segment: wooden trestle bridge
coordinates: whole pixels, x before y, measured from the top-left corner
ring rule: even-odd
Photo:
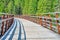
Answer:
[[[2,14],[4,15],[0,17],[0,40],[60,40],[60,19],[58,15],[60,14],[58,13],[54,13],[53,16],[55,14],[54,18],[51,17],[50,14],[47,14],[47,16],[30,16],[30,18],[37,18],[39,19],[39,24],[33,22],[28,20],[26,16],[26,19],[24,15],[24,19],[23,16],[21,19],[19,16],[15,16],[10,14]],[[55,26],[52,25],[55,24]],[[52,21],[55,20],[54,22]],[[36,19],[36,20],[37,20],[38,19]]]

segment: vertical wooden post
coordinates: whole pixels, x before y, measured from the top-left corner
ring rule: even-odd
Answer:
[[[9,26],[10,28],[10,24],[11,22],[10,23],[11,18],[9,21]],[[11,17],[9,14],[9,19]]]
[[[13,19],[12,17],[11,24],[13,23]],[[13,15],[12,16],[13,18]]]
[[[1,35],[4,35],[4,22],[2,22],[2,29],[1,27],[2,31]],[[5,17],[5,16],[4,14],[2,17],[2,21]]]
[[[10,25],[11,27],[11,19],[10,20],[9,24],[10,23],[9,27]],[[11,18],[11,14],[10,17]]]
[[[12,24],[12,19],[11,20],[11,26]],[[12,18],[12,14],[11,17]]]
[[[40,25],[42,25],[42,17],[40,17]]]
[[[58,31],[59,35],[60,33],[60,25],[58,24],[59,20],[57,19],[58,17],[58,13],[56,13],[56,20]]]
[[[8,20],[6,20],[6,32],[8,29]],[[5,16],[7,16],[6,19],[8,18],[8,15]]]
[[[13,17],[12,20],[12,24],[14,20],[14,19]],[[14,15],[11,16],[14,17]]]
[[[12,19],[11,20],[10,27],[12,24]],[[12,17],[12,16],[11,14],[11,19]]]
[[[8,21],[8,29],[9,27],[9,19]],[[8,14],[8,18],[11,18],[9,16]]]
[[[50,24],[50,28],[52,31],[52,20],[50,16],[50,14],[48,14],[48,16],[50,19],[49,18]]]
[[[58,32],[60,35],[60,25],[58,25]]]
[[[52,21],[51,19],[50,26],[51,31],[52,29]]]
[[[45,28],[46,26],[46,15],[44,19],[45,21]]]
[[[2,28],[2,23],[0,21],[0,38],[2,35],[2,29],[1,26]],[[0,17],[0,20],[2,20],[2,17]]]
[[[12,14],[11,16],[10,14],[10,18],[12,18]],[[10,21],[10,27],[11,25],[11,21],[12,19]]]

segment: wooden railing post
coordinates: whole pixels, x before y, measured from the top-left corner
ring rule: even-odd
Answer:
[[[12,23],[11,24],[12,19],[10,21],[10,27]],[[12,18],[12,14],[11,17]]]
[[[10,20],[8,20],[8,27],[9,29]],[[9,18],[10,18],[9,14],[8,17]]]
[[[12,20],[12,24],[14,20],[14,19],[13,17]],[[11,16],[14,17],[14,15]]]
[[[50,23],[50,28],[52,31],[52,20],[50,14],[48,14],[49,19]]]
[[[40,24],[42,27],[42,17],[40,17]]]
[[[10,27],[11,25],[11,19],[10,20]],[[11,14],[10,17],[11,18]]]
[[[8,20],[6,20],[6,32],[8,29]],[[5,16],[7,16],[6,19],[8,18],[8,15]]]
[[[57,23],[59,22],[58,17],[58,13],[56,13],[56,20],[58,32],[60,35],[60,25]]]
[[[2,34],[2,27],[1,29],[2,25],[2,24],[0,20],[0,36],[1,38]],[[0,19],[1,21],[2,20],[2,17],[0,17]]]
[[[10,28],[11,20],[11,19],[9,21],[9,26]],[[9,18],[11,18],[11,14],[10,16],[9,14]]]
[[[2,32],[1,30],[1,35],[4,35],[4,22],[2,22],[2,28],[1,26]],[[5,16],[4,14],[2,17],[2,21],[5,17]]]
[[[44,19],[45,21],[45,28],[46,26],[46,15]]]
[[[51,31],[52,29],[52,21],[51,19],[50,26]]]
[[[12,19],[11,20],[11,24],[9,25],[12,25]],[[12,14],[11,17],[12,18]]]

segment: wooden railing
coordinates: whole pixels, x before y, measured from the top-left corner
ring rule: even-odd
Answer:
[[[22,15],[18,16],[20,15],[16,16],[15,17],[23,18],[31,21],[39,24],[44,27],[49,29],[60,34],[60,12],[55,12],[53,13],[46,13],[42,16],[43,15],[39,16],[24,16]],[[53,15],[53,16],[52,17],[52,15]]]
[[[45,16],[29,16],[32,18],[37,18],[40,19],[40,25],[51,30],[60,34],[60,16],[59,18],[60,14],[60,13],[57,12],[52,14],[55,16],[53,17],[52,18],[50,13],[45,14]],[[38,19],[36,19],[36,20],[37,20]]]
[[[0,17],[0,36],[4,35],[4,34],[9,28],[12,24],[14,20],[14,15],[4,14]]]

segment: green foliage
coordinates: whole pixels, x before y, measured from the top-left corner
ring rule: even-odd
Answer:
[[[41,15],[43,13],[54,12],[58,9],[55,8],[57,7],[59,3],[58,4],[58,0],[0,0],[0,12],[4,12],[9,13],[17,14],[30,15]]]

